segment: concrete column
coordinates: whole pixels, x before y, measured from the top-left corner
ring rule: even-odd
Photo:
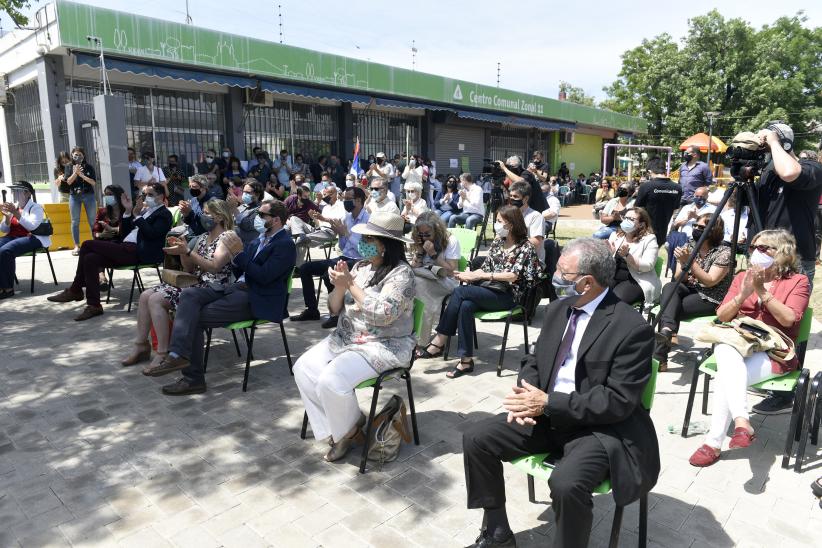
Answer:
[[[41,109],[41,118],[44,137],[45,154],[48,164],[48,174],[55,167],[53,164],[59,152],[64,149],[66,145],[60,133],[62,124],[61,120],[66,98],[65,76],[61,57],[52,55],[46,55],[36,60],[38,90]],[[58,202],[57,188],[52,185],[51,190],[52,202]]]
[[[226,144],[240,160],[250,160],[246,156],[246,145],[244,141],[244,115],[243,110],[244,88],[229,87],[229,93],[225,95],[224,104],[226,131]]]
[[[339,156],[340,160],[344,168],[347,164],[347,161],[353,159],[352,156],[354,148],[353,121],[353,111],[350,103],[343,102],[339,108],[338,123],[339,134],[338,141],[338,146],[340,147]]]
[[[117,184],[124,187],[130,186],[129,181],[125,110],[125,103],[122,97],[110,95],[98,95],[93,98],[94,117],[97,124],[94,130],[97,135],[97,154],[99,166],[98,180],[101,184],[102,189],[112,184]]]
[[[81,122],[87,118],[86,114],[87,110],[84,105],[75,103],[70,103],[65,105],[66,111],[66,119],[67,139],[68,143],[67,147],[69,151],[76,146],[83,146]]]

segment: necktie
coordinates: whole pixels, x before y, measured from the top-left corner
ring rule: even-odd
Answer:
[[[548,392],[552,391],[560,368],[570,352],[575,335],[577,321],[583,310],[576,308],[569,308],[570,315],[566,330],[555,358],[550,380],[548,384]]]

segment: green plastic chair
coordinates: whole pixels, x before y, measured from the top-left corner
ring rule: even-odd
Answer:
[[[411,360],[407,367],[400,367],[387,370],[375,377],[366,380],[357,385],[354,389],[362,389],[373,387],[372,399],[369,413],[366,424],[365,439],[370,441],[372,433],[379,393],[384,381],[395,378],[405,379],[411,417],[413,435],[415,445],[420,445],[412,388],[410,372],[415,360],[415,353],[413,350]],[[415,338],[421,328],[425,303],[418,299],[414,299],[413,316],[413,330],[412,334]],[[359,469],[360,474],[364,474],[366,470],[367,458],[369,443],[364,443]],[[300,435],[301,439],[306,439],[308,420],[307,414],[305,412]]]
[[[36,255],[39,253],[45,253],[49,264],[55,286],[58,285],[55,272],[48,248],[43,247],[20,255],[17,257],[25,257],[32,256],[32,263],[30,287],[30,293],[34,294],[35,278]]]
[[[662,257],[658,256],[655,263],[655,271],[658,278],[661,278],[662,269],[664,261],[663,261]],[[641,311],[643,306],[643,300],[638,300],[631,305]],[[649,316],[650,318],[650,311]]]
[[[110,301],[111,290],[113,286],[113,275],[114,271],[133,271],[131,288],[129,297],[128,312],[130,312],[132,307],[134,291],[136,286],[141,294],[145,289],[139,270],[148,269],[155,269],[158,277],[161,278],[160,267],[161,263],[147,263],[149,264],[125,265],[108,268],[108,274],[109,284],[107,292],[106,303],[108,304]]]
[[[804,452],[804,444],[802,444],[802,428],[804,420],[805,402],[807,396],[810,373],[808,369],[801,368],[804,363],[805,352],[811,329],[814,308],[808,307],[804,313],[795,342],[796,351],[800,361],[800,368],[786,374],[773,377],[752,385],[754,389],[790,392],[796,389],[790,424],[788,431],[781,467],[787,469],[793,450],[793,443],[798,441]],[[715,355],[712,347],[698,366],[694,369],[681,437],[687,437],[699,374],[704,374],[702,401],[702,415],[708,415],[707,409],[710,380],[717,373],[717,364]],[[803,457],[798,453],[794,466],[794,470],[800,473]]]
[[[536,503],[535,492],[535,479],[545,482],[548,481],[554,469],[555,465],[544,461],[549,457],[549,453],[540,453],[522,457],[514,460],[511,464],[520,471],[528,474],[528,494],[530,503]],[[653,403],[658,370],[658,361],[653,358],[651,375],[642,395],[642,405],[649,413]],[[646,492],[640,497],[639,528],[639,546],[645,546],[647,539],[647,524],[648,496]],[[618,506],[615,509],[609,546],[614,548],[618,545],[619,535],[624,507]],[[609,477],[594,489],[594,494],[608,494],[611,490],[611,483]]]
[[[448,228],[449,232],[458,240],[460,247],[460,255],[469,262],[473,258],[477,243],[477,231],[464,228],[457,227],[453,228]]]
[[[256,329],[259,326],[267,324],[272,322],[268,320],[260,319],[252,319],[250,320],[244,320],[228,324],[224,327],[233,333],[235,345],[237,346],[238,356],[240,353],[236,338],[236,331],[241,330],[244,336],[247,348],[246,357],[246,362],[242,387],[242,391],[246,392],[250,369],[250,364],[253,359],[253,347]],[[288,345],[286,333],[282,322],[278,322],[280,329],[290,373],[293,377],[293,366]],[[212,328],[207,328],[206,333],[207,338],[203,365],[204,373],[207,368],[212,336]],[[287,294],[291,293],[293,282],[293,270],[287,280]]]

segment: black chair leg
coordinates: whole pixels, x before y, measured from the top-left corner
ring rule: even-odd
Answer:
[[[281,334],[283,342],[290,374],[293,376],[293,365],[287,340],[287,338],[283,323],[282,322],[278,325],[280,326]]]
[[[613,520],[609,543],[609,548],[617,548],[619,543],[620,530],[622,521],[623,511],[623,506],[616,506],[614,512],[614,516]]]
[[[133,276],[130,294],[129,300],[128,307],[127,311],[130,313],[132,306],[134,289],[138,281],[139,272],[135,269]]]
[[[789,462],[793,452],[793,447],[794,441],[798,441],[798,435],[801,431],[802,421],[804,414],[804,404],[806,399],[809,381],[809,370],[803,369],[797,381],[789,426],[786,438],[784,453],[781,465],[783,469],[789,469]]]
[[[361,474],[365,474],[367,460],[368,448],[372,433],[373,423],[376,413],[376,409],[378,401],[379,392],[381,388],[381,382],[378,380],[374,386],[370,411],[366,422],[365,441],[363,448],[359,470]]]
[[[109,281],[106,300],[106,304],[109,304],[110,302],[111,289],[112,289],[114,285],[113,282],[113,270],[114,269],[110,268],[106,271],[108,271],[108,281]]]
[[[415,445],[420,445],[418,431],[416,415],[410,375],[410,369],[404,373],[404,377],[405,377],[411,417],[412,429]]]
[[[698,382],[698,378],[700,373],[699,368],[699,363],[695,364],[691,382],[688,400],[682,430],[680,436],[687,439],[690,420],[695,397],[696,390]]]
[[[708,415],[708,404],[710,385],[711,379],[710,375],[706,374],[705,373],[703,381],[702,409],[702,415]]]
[[[34,294],[35,276],[36,252],[36,250],[32,255],[32,269],[31,276],[30,289],[30,293]]]
[[[506,320],[501,346],[500,354],[497,369],[497,376],[501,378],[502,367],[506,348],[509,329],[512,316],[510,310]]]
[[[249,354],[250,352],[250,348],[248,347],[249,341],[249,334],[247,329],[243,327],[243,334],[246,345],[249,350]],[[253,355],[249,358],[253,361]]]
[[[242,388],[243,392],[247,392],[247,384],[249,376],[250,366],[252,359],[252,353],[256,326],[252,325],[250,329],[250,334],[246,335],[247,337],[247,350],[246,363],[243,384]]]
[[[206,343],[204,356],[203,363],[203,371],[206,372],[208,363],[212,334],[212,329],[207,327],[206,332]]]
[[[640,497],[639,504],[640,504],[639,515],[638,545],[638,548],[644,548],[647,546],[647,528],[648,506],[648,494],[646,493]]]
[[[813,414],[815,410],[819,391],[822,380],[822,372],[818,372],[814,377],[810,387],[810,392],[808,396],[805,412],[803,424],[808,426],[808,428],[802,428],[800,434],[800,438],[794,466],[794,471],[801,474],[801,468],[803,463],[805,451],[810,431],[810,427],[813,422]]]
[[[52,275],[55,286],[59,285],[58,284],[56,277],[55,271],[53,265],[48,248],[45,248],[45,251],[49,265]]]
[[[534,477],[530,475],[527,476],[528,492],[528,498],[530,503],[536,503],[535,492],[535,484]]]
[[[301,431],[300,434],[301,439],[306,439],[308,420],[307,413],[304,412],[304,414]]]
[[[523,329],[525,349],[525,355],[529,354],[528,328],[529,321],[524,314],[523,321]]]
[[[813,421],[810,430],[810,443],[818,447],[818,433],[820,426],[820,421],[822,421],[822,386],[820,386],[816,396],[816,408],[813,415]]]
[[[235,330],[230,330],[233,338],[233,340],[238,357],[241,357],[242,355],[238,341]]]

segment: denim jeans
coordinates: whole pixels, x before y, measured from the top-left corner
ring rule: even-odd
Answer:
[[[23,254],[41,248],[42,244],[35,236],[13,237],[8,235],[0,238],[0,289],[11,289],[14,287],[15,267],[15,258]]]
[[[616,231],[616,227],[607,226],[603,226],[595,232],[593,233],[592,237],[599,239],[608,239],[612,233]]]
[[[81,205],[85,207],[86,215],[89,225],[89,229],[91,232],[96,216],[96,198],[94,193],[85,193],[83,194],[70,194],[69,199],[69,204],[72,236],[75,246],[79,246],[80,240],[79,228],[81,211]]]
[[[447,226],[451,217],[455,215],[455,213],[451,210],[445,211],[441,210],[437,210],[436,213],[442,220]]]
[[[474,313],[480,311],[497,311],[510,309],[514,303],[512,296],[507,293],[496,292],[483,287],[472,285],[461,285],[454,290],[436,328],[436,332],[450,337],[458,333],[458,357],[473,357],[474,327]]]
[[[809,288],[812,293],[813,287],[813,281],[815,273],[815,260],[808,260],[800,259],[800,271],[808,277],[810,286]]]
[[[453,228],[460,224],[465,224],[465,228],[473,230],[483,219],[482,215],[474,213],[460,213],[462,214],[452,215],[448,221],[448,227]]]

